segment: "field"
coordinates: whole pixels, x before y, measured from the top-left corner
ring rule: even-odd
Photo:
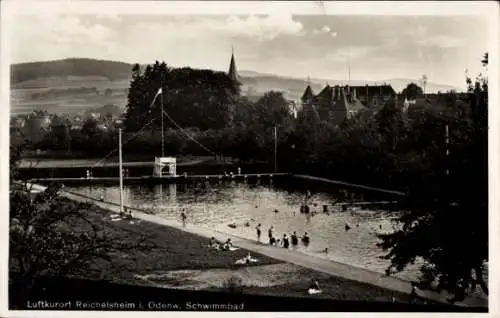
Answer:
[[[113,81],[100,77],[91,76],[83,77],[69,76],[71,77],[58,77],[42,78],[26,81],[13,85],[10,95],[11,103],[11,116],[28,113],[34,110],[45,110],[50,113],[65,114],[82,114],[87,110],[101,107],[110,104],[124,108],[127,100],[126,90],[129,84],[128,79]],[[111,94],[104,94],[107,89],[111,89]],[[75,89],[81,89],[83,92],[75,92]],[[95,91],[90,90],[95,87]],[[37,98],[36,95],[42,95]]]

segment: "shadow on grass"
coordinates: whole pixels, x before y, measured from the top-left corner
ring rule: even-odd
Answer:
[[[487,312],[487,309],[465,308],[443,305],[411,305],[404,303],[328,300],[324,299],[268,296],[239,293],[177,290],[117,284],[107,282],[76,279],[50,278],[46,277],[38,280],[36,287],[32,289],[28,299],[20,301],[16,297],[16,291],[9,288],[9,310],[57,310],[46,306],[56,302],[68,304],[63,310],[104,310],[167,311],[193,311],[281,311],[288,312],[295,311],[318,312]],[[116,304],[126,304],[125,308],[119,308]],[[15,280],[15,276],[11,275],[11,280]],[[85,309],[82,304],[87,306]]]

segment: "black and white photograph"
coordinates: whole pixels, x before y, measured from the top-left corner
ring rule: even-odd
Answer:
[[[499,287],[493,268],[500,230],[496,207],[494,166],[498,168],[498,125],[493,120],[498,94],[499,3],[495,2],[396,2],[138,1],[8,1],[2,1],[2,181],[1,192],[5,208],[2,217],[2,317],[97,312],[248,312],[374,312],[491,314]],[[489,79],[495,91],[489,98]]]

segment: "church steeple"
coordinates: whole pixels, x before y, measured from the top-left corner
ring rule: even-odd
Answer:
[[[229,69],[228,74],[228,75],[231,79],[232,80],[236,82],[237,80],[238,82],[238,75],[237,71],[236,66],[234,55],[234,50],[232,47],[232,52]]]

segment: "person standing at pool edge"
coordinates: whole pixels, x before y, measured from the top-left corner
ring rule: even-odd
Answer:
[[[294,233],[291,236],[291,243],[294,247],[298,245],[298,238],[296,232],[292,232]]]
[[[268,231],[268,235],[270,244],[274,243],[273,242],[273,226],[271,226]]]
[[[260,236],[261,238],[261,224],[259,223],[256,228],[257,234],[257,238],[259,243],[261,241]]]
[[[303,244],[307,246],[308,244],[309,246],[310,240],[310,239],[306,231],[304,235],[302,238],[302,240]]]
[[[181,214],[181,215],[183,226],[184,228],[186,225],[186,221],[187,217],[184,211],[184,208]]]
[[[283,237],[283,248],[284,248],[288,249],[289,247],[289,240],[286,234],[284,234]]]

